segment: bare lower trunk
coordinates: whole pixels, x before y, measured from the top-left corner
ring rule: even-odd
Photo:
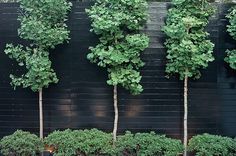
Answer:
[[[39,112],[40,126],[40,138],[43,139],[43,111],[42,96],[42,89],[40,89],[39,92]]]
[[[114,108],[115,116],[114,121],[113,136],[113,146],[116,141],[117,132],[118,118],[118,106],[117,102],[118,104],[117,99],[117,87],[115,84],[113,92],[114,96],[113,99],[114,97]]]
[[[187,156],[187,147],[188,131],[188,126],[187,128],[188,120],[187,122],[188,118],[188,78],[189,77],[185,76],[184,83],[184,156]]]

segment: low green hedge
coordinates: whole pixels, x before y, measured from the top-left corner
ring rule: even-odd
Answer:
[[[125,135],[121,135],[117,137],[117,141],[115,145],[113,145],[112,138],[112,134],[103,132],[96,129],[86,130],[72,130],[68,129],[63,131],[55,131],[46,137],[43,142],[35,135],[28,133],[30,132],[17,131],[13,134],[5,137],[1,140],[0,146],[1,152],[4,156],[34,156],[41,152],[42,152],[44,145],[49,147],[53,150],[54,156],[155,156],[176,156],[183,152],[183,147],[180,140],[171,139],[166,137],[163,135],[158,135],[153,132],[149,133],[139,133],[133,134],[127,131]]]
[[[54,155],[57,156],[74,156],[79,155],[83,156],[102,155],[106,154],[107,155],[113,155],[114,151],[112,145],[112,135],[98,130],[97,129],[85,130],[75,130],[73,131],[69,129],[68,130],[62,131],[54,131],[54,132],[50,134],[44,139],[46,144],[49,146],[54,148]]]
[[[56,131],[51,134],[45,138],[45,143],[49,146],[54,148],[54,156],[74,156],[78,155],[85,156],[142,156],[176,156],[183,152],[183,147],[181,141],[168,138],[167,137],[158,135],[153,132],[149,133],[141,133],[133,134],[130,132],[126,132],[126,134],[118,136],[117,141],[115,147],[113,146],[112,141],[112,134],[103,132],[96,129],[90,130],[76,130],[74,131],[70,130],[60,131]]]
[[[183,152],[183,146],[180,140],[172,139],[162,135],[158,135],[154,132],[148,133],[140,133],[132,134],[131,132],[127,132],[123,135],[118,135],[116,144],[113,146],[112,138],[112,134],[103,132],[96,129],[86,130],[72,130],[68,129],[63,131],[55,131],[47,136],[42,142],[36,135],[21,131],[22,130],[17,131],[11,135],[3,137],[0,143],[0,147],[1,153],[5,156],[35,156],[42,152],[45,146],[49,146],[53,150],[54,156],[180,156]],[[231,138],[207,134],[198,135],[189,140],[188,150],[197,156],[236,156],[236,140]]]
[[[232,139],[233,138],[219,136],[217,135],[204,134],[202,135],[198,135],[189,140],[189,148],[188,146],[189,151],[194,152],[195,154],[195,156],[236,156],[236,140]]]
[[[30,132],[26,132],[19,130],[17,131],[11,135],[3,137],[1,140],[0,144],[1,154],[3,154],[5,156],[35,156],[39,154],[39,153],[43,151],[44,147],[43,141],[38,138],[38,136],[28,133]]]
[[[180,140],[171,139],[166,137],[163,135],[158,135],[153,132],[149,133],[139,133],[133,134],[129,132],[125,132],[127,134],[118,136],[118,139],[116,145],[117,154],[119,155],[138,156],[176,156],[180,155],[183,151],[183,146]]]

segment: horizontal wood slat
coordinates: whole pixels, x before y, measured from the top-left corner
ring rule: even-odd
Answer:
[[[92,128],[98,128],[106,131],[111,132],[113,123],[112,88],[106,84],[107,75],[106,71],[89,62],[85,57],[89,51],[87,47],[95,45],[98,41],[96,35],[90,32],[90,22],[85,12],[85,8],[89,8],[93,3],[89,2],[73,2],[73,6],[72,11],[69,16],[68,25],[71,32],[70,36],[71,38],[70,43],[58,46],[50,55],[55,70],[60,80],[58,84],[52,85],[44,91],[43,95],[44,99],[45,131],[46,135],[53,130],[71,128],[75,129]],[[119,134],[129,130],[135,132],[139,132],[155,131],[159,133],[163,133],[176,138],[182,138],[183,132],[183,83],[176,77],[165,79],[165,61],[166,50],[162,44],[165,40],[165,36],[161,29],[166,18],[167,9],[171,7],[169,3],[159,2],[150,2],[148,11],[150,16],[145,28],[140,31],[150,36],[150,46],[142,53],[142,58],[147,65],[140,70],[143,76],[142,83],[144,87],[144,92],[138,96],[133,96],[123,89],[119,87],[118,92],[120,115],[120,121],[118,127]],[[236,72],[230,69],[224,62],[225,50],[229,48],[235,48],[236,42],[226,33],[225,29],[227,22],[225,15],[232,4],[217,4],[217,13],[213,16],[207,29],[211,34],[210,38],[216,45],[214,51],[216,61],[210,64],[208,69],[202,71],[202,78],[199,80],[191,80],[190,85],[189,98],[189,130],[190,136],[199,133],[211,133],[232,136],[236,136]],[[21,129],[30,131],[37,134],[39,129],[38,115],[37,93],[33,93],[28,89],[23,89],[19,88],[14,91],[10,84],[9,74],[24,71],[23,69],[17,69],[17,64],[11,60],[3,53],[6,43],[18,43],[27,44],[27,42],[20,39],[17,35],[17,29],[19,25],[17,18],[19,4],[15,3],[11,4],[0,4],[0,73],[0,137],[10,134],[17,129]]]

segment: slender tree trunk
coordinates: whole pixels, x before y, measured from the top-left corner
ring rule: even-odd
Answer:
[[[43,103],[42,98],[42,89],[40,89],[39,92],[39,112],[40,126],[40,138],[43,139],[43,105],[42,101]]]
[[[184,156],[187,156],[187,149],[188,133],[188,76],[185,76],[184,83]]]
[[[117,99],[117,85],[114,85],[114,90],[113,91],[114,97],[113,95],[114,101],[114,108],[115,116],[114,120],[113,135],[113,146],[115,144],[116,140],[117,132],[118,118],[118,106],[117,102],[118,104]]]

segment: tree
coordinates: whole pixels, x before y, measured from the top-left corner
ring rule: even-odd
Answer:
[[[168,38],[165,43],[167,50],[167,57],[166,72],[168,76],[175,74],[179,75],[180,80],[184,80],[184,144],[185,149],[184,156],[188,155],[187,154],[187,148],[188,130],[187,126],[188,114],[188,82],[189,78],[199,79],[201,75],[200,69],[208,67],[208,63],[214,61],[213,52],[214,44],[206,38],[210,35],[204,30],[208,23],[208,19],[214,12],[214,8],[210,5],[208,1],[204,0],[173,0],[174,6],[173,8],[169,9],[166,24],[163,29]]]
[[[144,90],[140,84],[141,76],[139,70],[144,64],[140,57],[140,53],[146,48],[148,47],[149,38],[145,35],[139,33],[140,27],[144,25],[147,19],[147,15],[146,11],[147,7],[147,2],[144,0],[97,0],[94,6],[87,10],[86,10],[92,22],[92,31],[99,36],[100,43],[95,47],[90,48],[91,52],[86,57],[93,63],[95,63],[99,66],[107,69],[108,75],[108,79],[106,83],[113,86],[114,102],[114,108],[115,116],[114,120],[113,137],[113,141],[116,142],[116,137],[118,121],[118,113],[117,86],[120,85],[131,92],[133,94],[139,94]]]
[[[11,85],[13,85],[15,90],[16,86],[21,86],[24,88],[31,88],[31,91],[38,92],[39,96],[39,100],[40,134],[40,138],[43,138],[43,115],[42,96],[42,92],[43,88],[48,87],[52,83],[57,83],[58,79],[55,72],[51,66],[51,62],[49,58],[49,50],[55,48],[55,46],[69,40],[69,32],[65,23],[67,18],[67,14],[71,7],[71,3],[70,3],[65,0],[20,0],[20,5],[21,13],[18,18],[20,22],[20,27],[18,30],[18,34],[21,39],[28,40],[29,44],[28,46],[8,44],[6,46],[5,53],[12,59],[14,59],[18,62],[19,66],[25,67],[26,73],[22,75],[18,76],[11,74],[10,76],[11,80]]]
[[[226,17],[229,19],[229,25],[227,25],[227,30],[234,40],[236,40],[236,7],[232,7],[229,11],[230,11],[227,15]],[[229,65],[232,69],[236,70],[236,50],[228,50],[226,51],[227,55],[225,58],[225,61],[230,64]]]

